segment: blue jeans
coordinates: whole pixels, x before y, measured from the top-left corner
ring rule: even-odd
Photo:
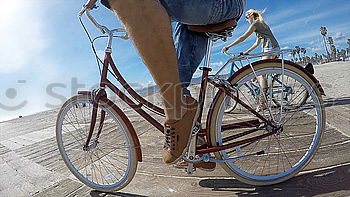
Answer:
[[[177,22],[174,32],[174,42],[177,53],[179,66],[179,75],[183,88],[183,93],[190,95],[189,91],[187,88],[191,81],[192,77],[202,60],[205,54],[208,41],[208,38],[189,31],[186,25],[203,25],[219,23],[229,19],[234,19],[239,20],[243,13],[245,5],[245,0],[158,0],[166,9],[170,17],[170,19]]]

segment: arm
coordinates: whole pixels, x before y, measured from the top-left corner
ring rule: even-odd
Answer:
[[[241,36],[232,43],[229,45],[223,48],[222,51],[223,52],[227,51],[230,47],[234,46],[242,42],[248,38],[253,32],[255,32],[256,29],[255,26],[250,26],[248,30]]]
[[[245,52],[243,53],[246,55],[250,53],[252,51],[258,47],[261,42],[261,39],[259,38],[258,37],[256,41],[252,46],[252,47]]]

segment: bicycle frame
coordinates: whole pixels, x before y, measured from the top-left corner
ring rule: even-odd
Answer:
[[[103,26],[105,32],[107,32],[109,36],[109,40],[104,59],[100,83],[100,88],[93,92],[83,91],[78,92],[78,94],[89,94],[93,95],[93,105],[92,118],[90,126],[90,130],[84,148],[88,147],[94,131],[93,131],[96,123],[98,100],[101,99],[108,100],[105,88],[107,87],[111,90],[147,121],[164,134],[163,125],[141,108],[145,106],[157,113],[157,114],[164,115],[164,109],[157,106],[146,100],[141,96],[127,83],[118,70],[111,56],[111,48],[110,48],[113,37],[113,33]],[[200,109],[198,121],[200,126],[205,97],[205,93],[208,83],[210,83],[232,98],[257,117],[255,120],[245,121],[237,123],[224,125],[222,126],[222,130],[244,127],[251,127],[251,130],[231,136],[226,140],[230,141],[255,132],[260,130],[259,126],[264,123],[272,128],[271,132],[266,133],[258,136],[235,142],[222,146],[214,145],[210,143],[210,136],[208,126],[210,125],[209,120],[206,124],[206,128],[201,128],[198,135],[202,136],[206,136],[207,142],[208,143],[206,147],[197,149],[195,154],[202,154],[215,152],[249,143],[253,142],[272,135],[276,133],[280,128],[254,110],[236,96],[224,86],[216,83],[215,80],[209,79],[209,72],[211,69],[209,66],[210,61],[211,49],[214,41],[209,39],[209,42],[207,51],[205,67],[200,68],[203,70],[202,77],[202,81],[199,96],[199,103]],[[106,78],[110,67],[117,80],[138,103],[136,103],[129,97],[125,94],[109,80]],[[100,125],[98,131],[97,138],[102,130],[105,115],[103,111],[101,115]],[[235,73],[232,77],[242,72],[242,68]],[[87,14],[90,20],[93,20],[87,10]],[[207,117],[210,117],[211,108]],[[133,135],[134,139],[138,137]],[[214,101],[219,97],[215,97]],[[289,62],[289,63],[293,64],[295,63]]]
[[[92,119],[90,127],[90,131],[85,146],[89,145],[96,122],[97,108],[97,104],[99,99],[107,98],[107,94],[105,90],[106,87],[110,88],[118,96],[147,121],[160,131],[164,133],[162,124],[155,119],[142,109],[144,105],[161,114],[164,114],[164,110],[146,100],[135,91],[124,79],[118,70],[114,63],[110,52],[106,52],[105,55],[100,84],[100,90],[93,92],[81,91],[79,94],[94,94],[94,108],[92,114]],[[210,68],[203,68],[202,83],[200,91],[200,95],[199,104],[203,110],[205,90],[208,82],[209,82],[221,89],[243,106],[257,116],[262,122],[257,119],[228,125],[223,125],[222,129],[224,130],[242,127],[257,127],[265,122],[275,129],[274,131],[263,135],[248,139],[233,143],[226,146],[209,146],[206,148],[196,150],[198,154],[215,152],[255,141],[277,133],[278,128],[238,98],[222,87],[209,80],[208,76]],[[137,104],[110,81],[107,78],[108,68],[111,67],[113,72],[117,77],[117,79],[120,83],[127,91],[131,96],[140,102]],[[231,140],[250,134],[259,130],[258,128],[255,128],[250,131],[232,136]],[[102,129],[105,114],[101,114],[100,126],[97,135],[98,137]],[[209,137],[208,129],[204,128],[199,133],[202,135]],[[199,117],[201,117],[203,111],[201,109]],[[198,121],[202,121],[199,118]]]

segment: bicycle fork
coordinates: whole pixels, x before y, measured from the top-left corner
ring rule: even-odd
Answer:
[[[98,110],[98,103],[99,99],[104,98],[102,97],[107,97],[106,90],[105,92],[104,88],[100,88],[91,92],[93,105],[92,113],[89,131],[88,136],[83,148],[84,151],[88,151],[92,148],[96,147],[98,143],[98,139],[101,133],[103,126],[105,118],[106,112],[102,110],[101,112],[101,116],[100,118],[98,131],[95,139],[94,142],[90,143],[94,130],[96,123],[97,116]]]

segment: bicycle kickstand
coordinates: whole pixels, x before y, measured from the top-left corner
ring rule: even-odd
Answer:
[[[200,130],[199,124],[197,122],[195,126],[193,129],[190,141],[190,146],[189,144],[187,155],[187,159],[184,160],[193,161],[196,159],[196,149],[197,139],[197,135]],[[188,165],[186,170],[187,174],[191,174],[196,170],[194,166],[193,167],[193,162],[188,162]]]

